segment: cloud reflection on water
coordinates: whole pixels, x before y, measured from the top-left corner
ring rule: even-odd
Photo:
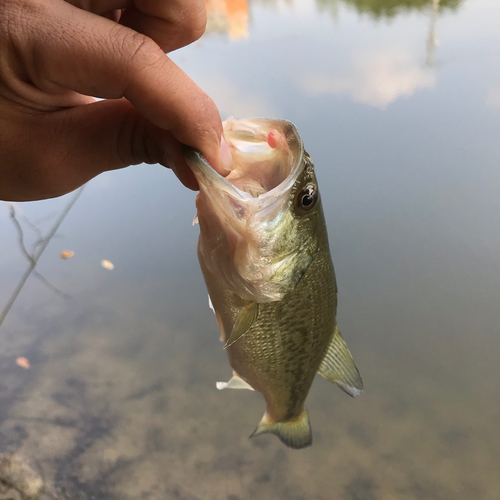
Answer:
[[[492,87],[488,90],[486,100],[487,105],[492,109],[499,111],[500,111],[500,85]]]
[[[234,83],[222,76],[218,76],[208,77],[207,76],[199,78],[199,82],[205,91],[210,95],[217,105],[222,116],[236,116],[240,117],[251,116],[274,116],[278,113],[274,108],[265,98],[260,95],[251,93],[241,89]]]
[[[435,86],[436,80],[435,74],[432,70],[420,67],[408,49],[395,48],[386,50],[371,50],[360,53],[354,53],[351,59],[351,68],[347,73],[336,75],[322,74],[320,73],[309,75],[303,79],[302,84],[305,91],[312,95],[334,94],[348,94],[353,101],[367,104],[382,109],[399,98],[411,96],[418,90],[431,88]]]

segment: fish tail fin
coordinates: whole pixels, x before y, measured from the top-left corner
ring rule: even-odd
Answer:
[[[312,431],[307,410],[304,408],[298,417],[282,422],[273,422],[266,412],[259,425],[250,437],[251,438],[258,435],[266,433],[273,433],[287,446],[293,449],[300,449],[308,447],[312,444]]]

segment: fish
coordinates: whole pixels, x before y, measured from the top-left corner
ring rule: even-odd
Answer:
[[[185,146],[184,155],[198,182],[200,190],[196,198],[197,218],[200,229],[197,250],[200,265],[208,291],[210,307],[214,310],[220,334],[233,374],[228,382],[217,382],[217,389],[235,388],[255,390],[262,394],[266,403],[265,413],[251,437],[267,433],[275,434],[286,446],[297,450],[312,445],[312,432],[305,401],[316,373],[336,384],[353,398],[363,391],[362,379],[337,325],[337,289],[335,273],[330,253],[326,224],[314,166],[295,125],[288,121],[263,118],[239,119],[231,117],[223,122],[223,135],[233,160],[230,172],[225,178],[214,170],[197,150]]]

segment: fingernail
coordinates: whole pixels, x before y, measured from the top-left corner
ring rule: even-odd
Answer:
[[[221,167],[223,171],[221,175],[228,175],[233,169],[233,160],[228,146],[223,136],[221,139],[220,155],[221,153]]]

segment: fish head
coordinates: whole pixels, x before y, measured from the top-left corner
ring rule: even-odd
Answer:
[[[224,283],[224,287],[244,299],[261,303],[281,300],[286,293],[294,289],[318,252],[318,230],[324,222],[316,176],[311,159],[304,149],[301,137],[293,124],[283,120],[255,119],[239,120],[231,118],[224,122],[224,135],[233,159],[233,170],[224,178],[209,166],[200,153],[191,148],[185,148],[185,157],[199,183],[200,191],[197,197],[198,218],[200,226],[198,252],[202,266]]]

